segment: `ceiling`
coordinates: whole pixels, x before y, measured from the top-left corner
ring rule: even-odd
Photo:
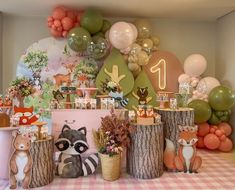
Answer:
[[[23,16],[48,16],[53,8],[59,5],[64,5],[73,8],[80,9],[84,9],[90,7],[95,8],[101,11],[105,16],[116,17],[138,17],[161,18],[181,19],[192,20],[214,21],[217,19],[234,10],[235,10],[235,0],[0,0],[0,11],[6,14],[20,15]]]

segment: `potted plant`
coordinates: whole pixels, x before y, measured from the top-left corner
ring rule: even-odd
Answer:
[[[35,90],[33,86],[32,81],[24,77],[20,78],[16,78],[16,80],[12,81],[9,88],[8,87],[8,92],[12,97],[17,98],[17,99],[19,103],[19,107],[24,107],[24,98],[28,96],[33,94],[35,91]]]
[[[97,131],[93,130],[93,133],[94,141],[98,149],[99,155],[101,161],[102,175],[105,180],[112,181],[116,180],[120,177],[121,171],[121,157],[123,149],[129,146],[130,142],[129,134],[133,131],[133,127],[129,124],[128,120],[123,120],[115,115],[113,110],[112,110],[110,115],[104,116],[106,117],[101,118],[101,125],[100,127]]]

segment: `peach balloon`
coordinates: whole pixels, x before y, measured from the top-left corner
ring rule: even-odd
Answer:
[[[203,137],[209,133],[210,131],[210,127],[208,123],[200,123],[202,124],[198,124],[198,134],[197,132],[198,136]]]
[[[221,137],[224,133],[222,130],[218,129],[215,131],[215,135],[219,137]]]
[[[214,128],[210,128],[210,133],[215,133],[216,129]]]
[[[53,12],[52,17],[55,19],[61,19],[65,17],[66,16],[66,12],[64,7],[58,7],[54,9]]]
[[[197,146],[199,148],[205,148],[204,141],[204,137],[198,137]]]
[[[223,135],[219,137],[220,139],[220,141],[222,141],[226,140],[227,137],[224,135]]]
[[[229,123],[223,122],[218,125],[219,129],[220,129],[224,131],[226,136],[227,136],[231,135],[232,131],[232,129],[231,125],[227,124]]]
[[[62,36],[62,32],[56,30],[52,28],[50,30],[51,34],[55,37],[61,37]]]
[[[218,137],[214,134],[207,134],[204,138],[204,143],[207,148],[211,150],[215,150],[216,149],[220,146],[220,141]]]
[[[62,22],[63,29],[68,31],[69,30],[73,27],[74,24],[72,19],[68,17],[64,17],[66,18],[63,18],[61,22]]]
[[[220,143],[219,150],[223,151],[224,152],[228,152],[232,150],[233,149],[233,145],[232,141],[228,138],[225,139],[225,140]]]

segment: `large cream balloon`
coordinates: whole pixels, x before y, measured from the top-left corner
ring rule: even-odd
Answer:
[[[207,67],[207,62],[206,60],[202,55],[198,54],[193,54],[189,56],[188,56],[184,62],[184,72],[188,75],[192,77],[197,77],[204,73]]]
[[[135,40],[135,35],[132,27],[129,23],[123,22],[118,22],[114,24],[113,24],[111,28],[110,27],[109,35],[109,39],[111,44],[116,48],[120,50],[122,50],[128,48]]]
[[[220,83],[216,78],[212,77],[204,77],[206,78],[202,78],[199,82],[196,89],[197,89],[197,91],[202,93],[205,94],[209,95],[209,94],[213,88],[214,88],[220,85]]]
[[[131,27],[133,31],[134,35],[134,39],[136,40],[138,35],[138,33],[137,29],[135,25],[131,23],[128,23]]]

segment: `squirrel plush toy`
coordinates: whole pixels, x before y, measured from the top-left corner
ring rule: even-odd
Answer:
[[[28,189],[31,179],[32,159],[30,152],[31,143],[31,139],[27,136],[21,134],[17,131],[13,131],[13,133],[12,133],[14,137],[13,144],[14,151],[11,157],[10,162],[10,179],[10,189],[16,189],[17,187],[17,183],[21,183],[24,189]]]

